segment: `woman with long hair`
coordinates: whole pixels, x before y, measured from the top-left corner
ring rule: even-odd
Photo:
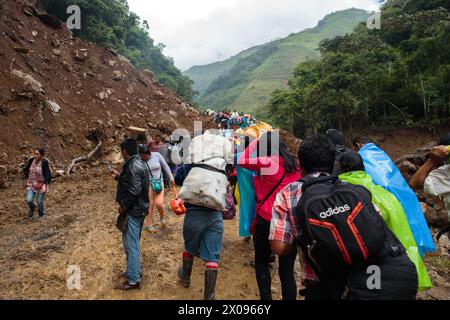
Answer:
[[[39,218],[44,218],[45,216],[44,199],[49,190],[49,186],[51,182],[52,178],[49,162],[45,157],[45,148],[39,147],[34,150],[34,157],[30,158],[23,170],[25,178],[27,179],[26,186],[27,194],[26,199],[29,209],[28,217],[32,218],[36,210],[36,206],[34,203],[34,198],[37,198],[37,204]]]
[[[252,228],[253,240],[255,252],[255,265],[256,277],[260,293],[261,300],[272,300],[271,283],[271,276],[269,265],[272,254],[269,239],[270,222],[272,217],[272,208],[278,193],[281,190],[289,184],[298,180],[301,178],[300,167],[299,161],[290,153],[286,145],[275,132],[267,132],[258,139],[253,141],[246,149],[238,161],[238,165],[246,169],[254,171],[255,175],[253,181],[256,197],[256,208],[255,219]],[[283,300],[296,300],[297,290],[294,274],[294,266],[297,255],[297,250],[293,249],[290,255],[279,257],[279,274],[281,282]]]
[[[145,145],[139,145],[139,152],[142,160],[147,163],[150,173],[151,180],[150,184],[149,199],[150,197],[149,213],[144,222],[144,230],[153,233],[158,232],[158,228],[153,223],[153,213],[155,205],[160,217],[161,227],[166,227],[167,223],[164,207],[164,191],[163,170],[169,178],[171,187],[175,185],[173,175],[168,165],[161,154],[157,152],[151,152],[149,147]]]

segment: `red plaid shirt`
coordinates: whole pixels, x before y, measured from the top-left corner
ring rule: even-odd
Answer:
[[[297,233],[295,226],[298,222],[296,217],[294,216],[293,212],[298,205],[302,195],[302,182],[295,182],[290,184],[280,191],[277,195],[273,208],[272,216],[269,239],[271,241],[280,241],[287,244],[295,244],[295,240]],[[299,249],[299,254],[301,269],[300,275],[302,280],[319,281],[312,268],[307,262],[302,251]],[[310,175],[316,177],[320,175],[320,173],[315,173]]]

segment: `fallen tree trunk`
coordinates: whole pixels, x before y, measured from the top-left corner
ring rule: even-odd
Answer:
[[[66,175],[69,176],[71,172],[76,165],[81,162],[86,161],[90,159],[99,151],[103,144],[103,140],[99,139],[99,141],[96,147],[86,156],[81,156],[76,158],[72,160],[68,167],[66,171]]]

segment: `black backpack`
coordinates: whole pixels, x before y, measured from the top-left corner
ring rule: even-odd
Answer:
[[[335,273],[347,272],[373,262],[384,247],[386,235],[386,226],[383,219],[373,206],[371,193],[364,187],[343,182],[334,176],[323,176],[315,178],[308,177],[299,181],[303,183],[302,196],[295,212],[297,224],[297,240],[307,259],[318,275],[328,273]]]

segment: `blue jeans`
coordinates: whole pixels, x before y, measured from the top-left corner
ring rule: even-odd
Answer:
[[[224,226],[222,215],[222,213],[214,210],[209,211],[201,210],[197,211],[189,210],[185,216],[183,230],[183,234],[185,245],[185,251],[191,255],[196,257],[200,252],[200,257],[203,261],[219,263],[221,254]]]
[[[144,221],[144,217],[135,217],[128,215],[128,222],[127,231],[122,234],[123,245],[126,256],[126,260],[127,266],[125,274],[129,283],[134,284],[140,282],[141,265],[140,256],[140,241],[141,233]]]
[[[43,193],[38,193],[34,192],[31,190],[27,190],[26,200],[30,210],[34,210],[36,207],[36,205],[34,203],[34,199],[37,194],[37,200],[39,212],[39,216],[44,216],[45,214],[44,201],[45,194]]]

